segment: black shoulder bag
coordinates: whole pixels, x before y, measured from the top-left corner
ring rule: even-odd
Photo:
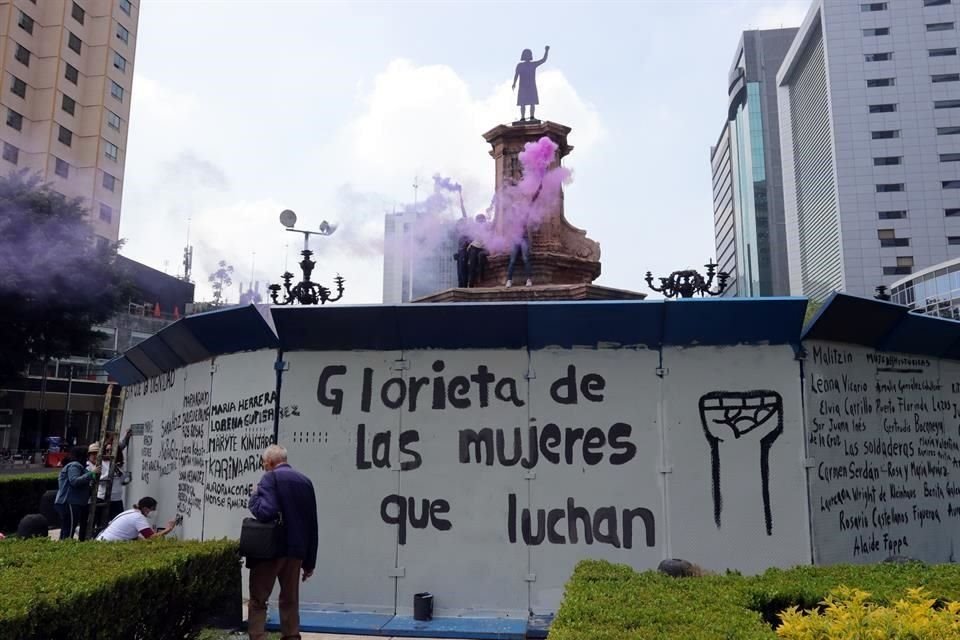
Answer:
[[[249,560],[264,560],[282,557],[286,551],[286,534],[281,512],[277,520],[269,522],[262,522],[254,518],[248,517],[243,520],[239,544],[239,554]],[[280,495],[275,474],[270,472],[274,479],[274,484],[279,508]]]

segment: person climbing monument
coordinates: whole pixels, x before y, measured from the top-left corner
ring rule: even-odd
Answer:
[[[521,55],[521,61],[517,64],[513,81],[512,89],[516,90],[519,79],[519,90],[517,94],[517,104],[520,108],[521,117],[519,123],[526,120],[526,107],[530,106],[530,122],[538,122],[535,118],[535,108],[538,103],[538,93],[536,83],[536,69],[547,60],[550,48],[546,45],[543,58],[533,62],[532,50],[524,49]]]
[[[505,284],[506,287],[512,287],[513,275],[516,263],[518,257],[522,257],[524,268],[524,274],[526,279],[525,286],[532,286],[532,270],[530,252],[532,241],[530,229],[527,227],[519,241],[512,248],[508,264],[507,277]]]
[[[475,218],[476,225],[473,230],[472,237],[467,249],[468,278],[467,286],[471,288],[478,286],[483,275],[487,252],[485,241],[485,237],[488,225],[487,218],[484,214],[478,214]]]

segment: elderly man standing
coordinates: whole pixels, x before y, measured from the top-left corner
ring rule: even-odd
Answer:
[[[299,633],[299,582],[308,580],[314,572],[318,545],[318,528],[315,490],[310,480],[287,463],[287,450],[281,446],[271,445],[262,453],[262,466],[266,472],[249,498],[249,508],[254,517],[263,522],[282,520],[286,534],[286,549],[283,556],[275,559],[253,561],[250,567],[248,631],[251,640],[262,640],[266,638],[265,627],[268,601],[275,582],[279,580],[280,587],[279,604],[282,640],[297,640],[301,637]]]

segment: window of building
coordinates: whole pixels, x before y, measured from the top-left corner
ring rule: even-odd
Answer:
[[[960,216],[960,208],[946,208],[944,211],[946,217],[955,217]]]
[[[889,35],[890,31],[889,27],[882,27],[878,28],[871,28],[863,29],[863,35],[868,37],[875,36],[880,36]]]
[[[100,220],[110,223],[112,220],[112,209],[108,205],[101,203],[100,205],[99,216]]]
[[[69,31],[68,40],[68,48],[69,48],[78,54],[81,54],[82,48],[82,43],[79,37]]]
[[[96,247],[98,251],[104,251],[108,249],[110,243],[108,239],[100,235],[96,235],[95,238]]]
[[[939,100],[934,102],[934,108],[937,109],[960,108],[960,99],[951,99],[949,100]]]
[[[65,78],[74,84],[78,83],[79,74],[78,69],[67,63],[65,67]]]
[[[75,2],[73,2],[72,7],[71,14],[74,19],[82,25],[84,23],[85,15],[85,11]]]
[[[960,162],[960,153],[944,153],[940,155],[940,162]]]
[[[881,52],[879,53],[865,54],[865,62],[883,61],[887,61],[892,60],[893,56],[893,52]]]
[[[905,190],[903,183],[886,183],[882,184],[876,184],[876,192],[880,193],[887,192],[901,192]]]
[[[59,158],[55,158],[55,173],[59,176],[65,178],[69,178],[69,164],[65,161]]]
[[[953,47],[951,48],[937,48],[929,50],[929,57],[936,57],[957,56],[957,48]]]
[[[113,62],[114,67],[121,71],[121,72],[125,72],[127,63],[126,59],[118,53],[114,51]]]
[[[118,147],[114,144],[108,141],[104,141],[104,153],[106,157],[112,160],[116,161],[118,158]]]
[[[888,210],[884,211],[878,211],[878,218],[883,220],[892,219],[903,219],[907,217],[907,210]]]
[[[26,66],[29,66],[30,60],[30,51],[21,45],[17,44],[14,58]]]
[[[12,75],[13,81],[11,87],[11,92],[16,95],[22,98],[26,98],[26,90],[27,86],[24,81]]]
[[[960,135],[960,126],[948,126],[944,127],[937,127],[937,135]]]
[[[960,180],[945,180],[947,181],[942,181],[942,185],[943,189],[960,189]]]
[[[887,2],[873,2],[871,3],[861,3],[861,12],[868,12],[883,11],[887,9]]]
[[[879,130],[877,131],[871,131],[872,139],[891,139],[900,137],[900,130]]]
[[[883,166],[898,165],[902,164],[902,156],[885,156],[883,157],[876,157],[873,159],[874,163],[874,166]]]
[[[116,178],[112,175],[108,173],[104,172],[102,182],[102,187],[112,192],[115,191]]]
[[[117,23],[116,36],[120,40],[125,43],[129,43],[129,31],[121,24]]]
[[[943,31],[954,30],[954,22],[939,22],[937,23],[931,23],[926,25],[926,30],[929,32]]]
[[[59,127],[58,140],[62,143],[67,146],[72,146],[72,132],[61,125]]]
[[[924,6],[926,7],[947,5],[951,4],[951,0],[923,0]]]
[[[960,81],[960,73],[950,73],[946,74],[935,74],[931,76],[931,80],[933,83],[952,82]]]
[[[869,105],[869,113],[889,113],[897,111],[897,104],[878,104],[876,105]]]
[[[912,271],[912,266],[899,266],[891,267],[883,266],[883,275],[909,275]]]
[[[34,21],[32,18],[22,11],[20,11],[19,15],[18,24],[21,28],[29,34],[33,34]]]
[[[121,125],[121,120],[118,115],[111,111],[107,110],[107,124],[112,128],[119,130]]]
[[[950,245],[960,245],[960,236],[949,236],[947,238],[949,246]]]
[[[71,115],[75,114],[76,101],[70,97],[63,93],[61,107],[63,111],[68,113]]]
[[[902,247],[909,246],[909,238],[881,237],[879,240],[881,248]]]
[[[10,162],[14,164],[18,164],[18,159],[19,149],[11,144],[4,142],[2,155],[3,159]]]
[[[23,116],[19,113],[11,109],[8,109],[6,123],[9,126],[18,131],[22,130]]]
[[[866,83],[868,88],[884,87],[895,86],[895,78],[878,78],[876,79],[867,79]]]
[[[130,0],[120,0],[119,6],[122,11],[129,16],[132,9]]]
[[[118,100],[122,102],[123,101],[124,91],[122,87],[114,81],[112,80],[110,81],[111,85],[110,92],[113,97]]]

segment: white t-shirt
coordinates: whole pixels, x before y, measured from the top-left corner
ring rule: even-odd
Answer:
[[[126,541],[138,539],[142,530],[152,528],[148,520],[139,510],[134,508],[123,512],[114,519],[103,532],[98,535],[97,540],[108,541]]]

